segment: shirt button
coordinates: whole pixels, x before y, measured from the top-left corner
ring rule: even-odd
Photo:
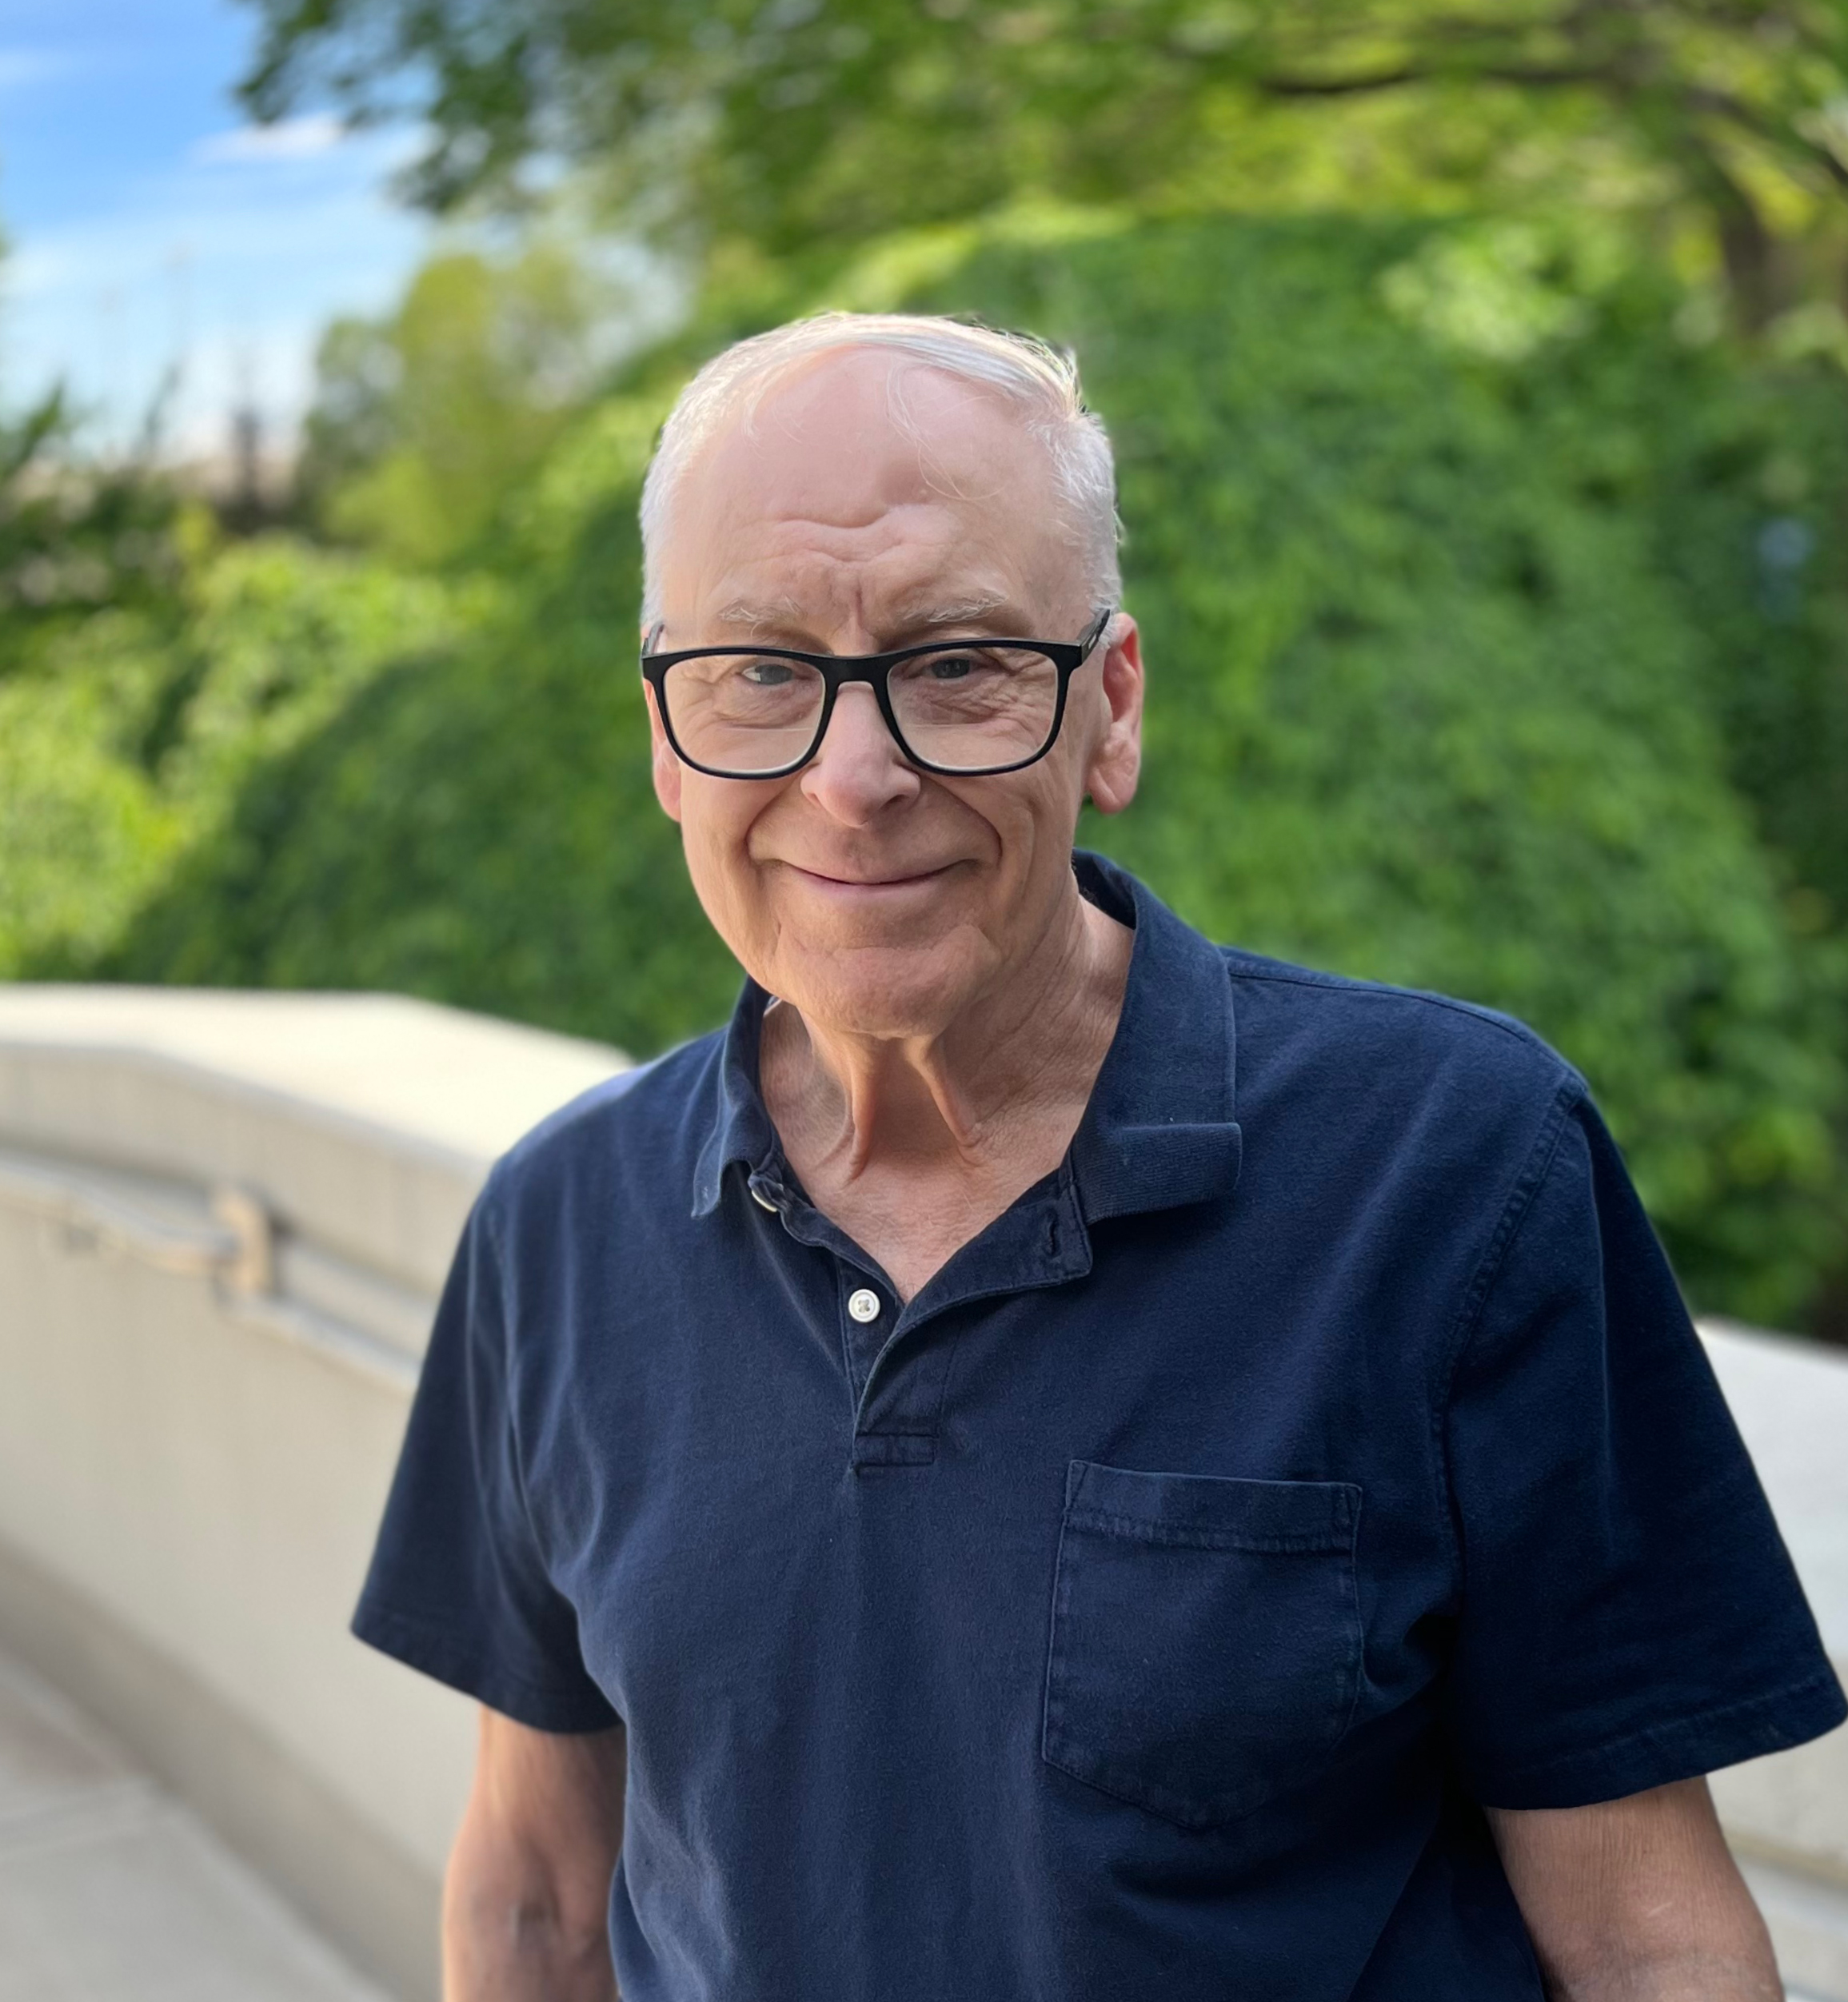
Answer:
[[[861,1288],[855,1290],[850,1296],[848,1303],[848,1314],[857,1323],[868,1323],[877,1318],[881,1310],[880,1302],[877,1294],[869,1289]]]
[[[750,1192],[754,1200],[765,1210],[775,1213],[778,1206],[775,1200],[761,1188],[756,1181],[752,1181],[748,1185]]]

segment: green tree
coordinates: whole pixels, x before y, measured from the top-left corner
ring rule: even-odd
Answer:
[[[1721,257],[1745,317],[1757,325],[1802,289],[1778,239],[1818,229],[1831,240],[1829,279],[1840,275],[1839,192],[1848,185],[1848,7],[1842,0],[1518,0],[1477,8],[1436,0],[533,0],[516,8],[465,0],[249,0],[263,15],[263,40],[244,94],[259,116],[328,95],[363,118],[416,110],[431,137],[409,185],[439,208],[487,189],[507,193],[535,160],[564,156],[606,173],[625,219],[780,253],[862,242],[891,229],[976,214],[1024,194],[1182,206],[1423,199],[1564,200],[1629,209],[1654,226],[1693,221]]]
[[[278,536],[222,544],[202,514],[193,515],[178,540],[186,560],[170,606],[109,606],[42,632],[27,660],[0,682],[0,979],[93,977],[187,857],[236,849],[235,813],[253,776],[325,728],[389,663],[438,652],[485,612],[490,595],[480,584],[461,591]]]
[[[556,243],[541,239],[503,264],[467,250],[438,256],[420,269],[397,309],[382,321],[337,320],[320,343],[317,399],[305,425],[301,483],[317,517],[335,536],[365,541],[413,564],[437,564],[471,548],[489,526],[508,492],[537,465],[597,379],[612,303],[585,265]]]
[[[155,464],[164,393],[150,410],[134,450],[104,463],[80,456],[74,447],[78,426],[66,389],[56,384],[21,409],[11,405],[0,382],[0,681],[30,661],[48,635],[105,608],[129,605],[146,611],[172,608],[180,566],[174,532],[179,514],[178,495]],[[0,232],[0,268],[9,252],[6,237]]]
[[[1803,414],[1759,393],[1723,347],[1691,347],[1676,331],[1674,291],[1629,275],[1572,274],[1493,230],[1311,221],[1140,224],[1044,212],[890,245],[838,282],[838,302],[972,310],[1072,341],[1120,448],[1129,603],[1143,622],[1152,665],[1147,784],[1129,816],[1088,828],[1209,932],[1315,963],[1460,992],[1528,1018],[1586,1069],[1607,1107],[1686,1279],[1702,1306],[1793,1322],[1842,1253],[1848,1214],[1830,1123],[1843,1103],[1839,958],[1791,916],[1792,877],[1733,792],[1714,686],[1714,642],[1782,643],[1750,561],[1692,584],[1698,550],[1751,549],[1766,516],[1762,476]],[[326,724],[250,768],[222,839],[194,850],[110,962],[134,978],[401,987],[619,1041],[641,1054],[716,1019],[736,974],[703,923],[649,785],[645,724],[634,671],[637,484],[667,397],[698,350],[737,329],[728,321],[637,368],[638,389],[574,425],[507,517],[502,611],[449,649],[367,678]],[[1702,450],[1682,441],[1689,406],[1714,414]],[[760,296],[764,320],[802,302]]]
[[[49,631],[108,607],[132,604],[147,609],[172,606],[179,567],[174,536],[178,501],[168,481],[141,454],[104,466],[83,461],[71,451],[73,425],[65,393],[54,387],[21,414],[0,417],[0,677],[19,667]]]

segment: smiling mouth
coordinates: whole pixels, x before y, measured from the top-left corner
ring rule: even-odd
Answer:
[[[931,868],[898,872],[879,877],[840,876],[791,863],[788,865],[797,874],[827,889],[854,891],[896,891],[925,884],[943,877],[953,865],[947,864]]]

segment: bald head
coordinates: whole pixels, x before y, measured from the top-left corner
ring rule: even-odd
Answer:
[[[670,414],[645,486],[642,504],[645,628],[662,617],[661,567],[669,537],[677,532],[679,497],[693,473],[731,433],[753,437],[774,403],[788,417],[792,393],[804,382],[826,403],[829,382],[856,377],[876,383],[884,409],[872,413],[862,401],[852,415],[864,436],[869,417],[888,434],[909,442],[926,479],[946,480],[960,448],[942,429],[952,408],[931,385],[945,381],[984,394],[991,410],[1012,433],[1008,452],[990,457],[1016,461],[1024,475],[1035,461],[1050,479],[1034,522],[1041,536],[1066,546],[1081,573],[1081,595],[1096,604],[1115,604],[1120,594],[1112,455],[1102,423],[1084,407],[1075,361],[1032,338],[928,316],[829,314],[792,323],[725,349],[694,377]],[[874,357],[885,365],[853,370],[855,357]]]
[[[1063,527],[1057,474],[1049,454],[1024,436],[1017,411],[987,385],[946,375],[886,350],[850,348],[812,357],[769,384],[752,413],[711,434],[681,478],[658,560],[657,616],[668,623],[670,644],[778,638],[830,651],[872,651],[949,628],[1058,632],[1082,624],[1095,606],[1080,551]]]

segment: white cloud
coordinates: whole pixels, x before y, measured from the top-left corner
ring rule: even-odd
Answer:
[[[282,121],[274,124],[245,126],[210,135],[195,142],[188,156],[193,163],[205,166],[238,166],[276,162],[289,162],[317,157],[340,145],[347,134],[338,118],[317,114]]]
[[[115,205],[23,237],[0,273],[0,405],[15,403],[62,379],[94,417],[98,438],[123,438],[134,430],[167,368],[184,357],[184,382],[170,414],[169,440],[184,450],[222,441],[231,405],[248,394],[263,409],[274,436],[285,435],[309,394],[317,333],[333,313],[379,311],[387,305],[430,241],[427,221],[393,204],[381,185],[383,173],[404,154],[405,134],[364,134],[279,172],[273,159],[179,166],[131,184]]]

